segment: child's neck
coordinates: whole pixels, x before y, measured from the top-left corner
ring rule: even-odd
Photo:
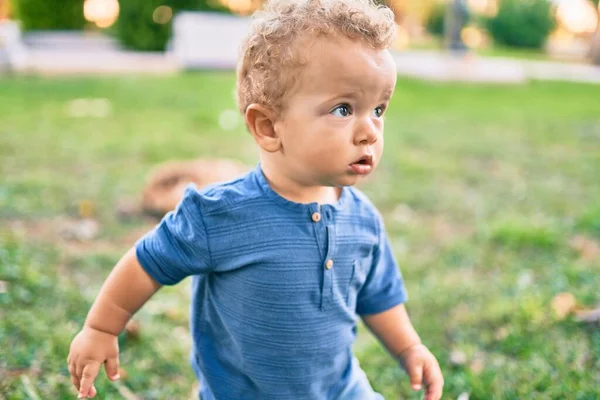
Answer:
[[[334,204],[339,200],[342,189],[338,187],[324,186],[310,186],[304,185],[284,175],[271,170],[268,166],[262,165],[262,170],[272,190],[284,198],[292,202],[308,204],[309,203],[330,204]]]

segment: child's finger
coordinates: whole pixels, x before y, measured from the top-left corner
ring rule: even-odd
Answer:
[[[97,393],[97,391],[94,385],[92,385],[92,389],[91,387],[89,395],[88,397],[90,398],[94,398]]]
[[[425,395],[424,400],[441,400],[442,390],[441,384],[440,386],[432,386],[428,387]]]
[[[421,388],[422,383],[423,367],[422,363],[416,363],[406,369],[409,375],[411,383],[411,386],[413,390],[420,390]]]
[[[109,358],[105,363],[105,368],[107,376],[113,381],[119,379],[119,362],[118,357],[114,357],[116,358]]]
[[[79,390],[80,384],[78,376],[77,376],[74,364],[70,363],[68,366],[68,369],[70,376],[71,381],[77,390]]]
[[[425,400],[437,400],[441,399],[444,382],[441,370],[437,362],[424,369],[424,374],[426,385],[427,386]]]
[[[75,387],[78,392],[80,387],[80,382],[78,378],[74,375],[71,375],[71,381],[74,386]]]
[[[88,396],[93,385],[94,380],[98,373],[100,366],[99,362],[91,362],[86,364],[82,371],[78,398],[84,398]]]

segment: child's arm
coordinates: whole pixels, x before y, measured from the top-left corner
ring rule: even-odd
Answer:
[[[444,381],[439,365],[436,359],[422,343],[409,318],[404,305],[400,304],[381,313],[369,315],[363,315],[363,320],[369,328],[385,346],[392,356],[400,359],[410,378],[413,389],[420,390],[423,379],[426,387],[426,400],[436,400],[441,398]]]
[[[142,305],[159,289],[160,285],[146,273],[137,260],[135,249],[130,249],[117,264],[103,285],[98,296],[89,312],[83,328],[72,341],[68,358],[69,370],[72,382],[79,392],[78,398],[94,397],[96,393],[93,383],[102,364],[105,364],[106,373],[110,379],[114,380],[118,379],[118,347],[117,336],[122,331],[129,320]]]

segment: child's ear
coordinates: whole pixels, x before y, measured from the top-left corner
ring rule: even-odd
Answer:
[[[251,133],[260,147],[266,151],[271,153],[279,151],[281,148],[281,140],[274,128],[274,115],[271,110],[261,105],[253,103],[246,110],[245,116],[246,124]]]

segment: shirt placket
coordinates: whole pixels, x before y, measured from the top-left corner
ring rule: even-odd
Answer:
[[[332,217],[332,213],[328,210],[321,214],[321,207],[316,206],[312,214],[312,219],[316,226],[315,232],[321,257],[322,278],[321,299],[320,309],[325,310],[329,308],[331,304],[333,295],[333,269],[335,264],[336,238],[336,232]],[[318,240],[321,236],[325,240]]]

